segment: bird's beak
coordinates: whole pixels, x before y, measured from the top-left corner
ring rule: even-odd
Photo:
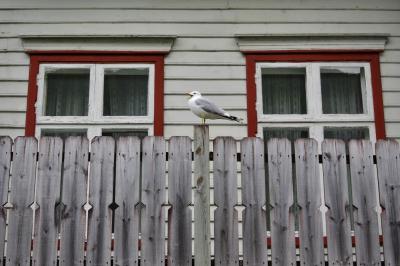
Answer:
[[[193,95],[190,93],[186,93],[186,95],[189,97],[187,98],[191,98]]]

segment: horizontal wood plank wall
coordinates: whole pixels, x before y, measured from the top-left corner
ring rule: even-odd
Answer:
[[[191,205],[196,188],[192,186],[192,140],[187,137],[174,137],[169,140],[167,157],[165,140],[161,137],[147,137],[141,142],[136,136],[117,139],[117,150],[113,137],[97,137],[91,143],[89,159],[87,138],[69,137],[64,142],[59,138],[44,137],[40,141],[39,153],[36,139],[19,137],[12,143],[11,138],[2,138],[0,144],[0,162],[4,167],[2,191],[7,183],[7,169],[12,169],[10,192],[7,188],[3,196],[9,219],[7,236],[1,236],[0,243],[6,240],[5,265],[29,265],[31,260],[34,265],[53,265],[58,262],[62,265],[107,265],[114,264],[133,265],[163,265],[167,257],[170,265],[191,265],[196,253],[192,248],[193,242]],[[241,141],[240,158],[236,150],[238,144],[232,137],[219,137],[214,142],[214,196],[217,209],[210,226],[214,223],[212,257],[202,258],[202,263],[215,261],[219,265],[238,265],[240,260],[249,265],[265,265],[270,261],[275,265],[295,265],[297,260],[325,264],[322,248],[327,246],[329,264],[352,265],[353,257],[358,264],[380,265],[382,254],[387,264],[397,265],[399,261],[400,225],[396,222],[399,205],[397,189],[400,181],[399,170],[400,149],[397,141],[379,141],[376,145],[376,167],[371,142],[363,140],[351,140],[349,147],[349,159],[346,158],[346,146],[342,140],[327,140],[322,143],[322,161],[323,177],[318,174],[320,165],[316,141],[311,139],[297,140],[295,147],[296,158],[292,158],[291,143],[286,139],[272,139],[264,152],[264,142],[258,138],[246,138]],[[298,200],[300,222],[298,238],[293,233],[296,195]],[[355,238],[351,234],[350,205],[353,205]],[[322,215],[326,215],[327,241],[323,241]],[[271,218],[271,233],[268,237],[265,208]],[[297,186],[293,186],[292,166],[297,171]],[[382,205],[381,226],[378,219],[377,204]],[[35,211],[35,233],[32,240],[33,215]],[[325,202],[327,211],[321,211],[320,202]],[[87,193],[88,167],[90,161],[89,189]],[[169,216],[164,215],[167,201],[169,205]],[[320,182],[324,183],[324,194],[320,189]],[[268,163],[268,180],[264,169]],[[89,207],[87,226],[84,221]],[[72,201],[67,193],[77,196]],[[313,238],[321,244],[310,243]],[[111,217],[115,217],[113,230]],[[37,186],[36,201],[33,195]],[[236,184],[242,182],[243,190]],[[379,236],[380,231],[383,235],[383,242]],[[265,206],[268,197],[270,206]],[[88,228],[86,239],[84,229]],[[267,192],[266,179],[269,183]]]
[[[207,97],[217,101],[224,97],[232,97],[224,107],[229,113],[245,118],[247,113],[246,106],[245,60],[236,43],[235,34],[301,34],[305,35],[322,34],[369,34],[384,33],[390,35],[385,51],[381,55],[381,71],[387,136],[400,139],[400,66],[400,5],[398,1],[392,0],[379,1],[379,6],[371,1],[354,0],[331,3],[324,1],[312,1],[305,3],[301,0],[274,3],[252,0],[242,4],[238,1],[202,1],[202,3],[186,3],[182,0],[176,0],[172,2],[152,1],[138,1],[134,3],[123,1],[104,2],[98,5],[79,3],[65,3],[58,5],[42,0],[13,2],[9,0],[0,2],[0,118],[0,135],[10,135],[14,137],[24,134],[29,58],[25,52],[19,35],[58,35],[61,28],[63,35],[106,36],[112,38],[116,36],[174,35],[178,37],[165,61],[165,136],[183,135],[191,137],[191,125],[200,121],[187,110],[185,92],[195,89],[204,92]],[[241,125],[232,131],[231,122],[215,121],[210,132],[211,139],[230,131],[236,140],[247,135],[246,124]]]

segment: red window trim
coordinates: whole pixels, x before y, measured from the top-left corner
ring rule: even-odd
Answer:
[[[326,62],[333,61],[340,61],[367,62],[370,64],[371,72],[371,77],[374,111],[374,116],[376,132],[376,139],[383,139],[386,137],[384,117],[384,113],[380,69],[380,63],[379,56],[380,50],[365,50],[354,52],[356,51],[344,50],[312,50],[302,51],[295,50],[297,51],[243,51],[246,58],[246,75],[247,97],[248,132],[249,138],[257,135],[257,127],[256,96],[255,67],[257,62],[309,62],[322,61]]]
[[[140,52],[122,51],[113,52],[105,51],[29,51],[30,61],[26,116],[25,133],[26,136],[35,136],[36,120],[35,105],[37,98],[37,84],[36,80],[39,70],[40,64],[47,63],[151,63],[155,65],[154,100],[154,117],[153,130],[155,136],[164,136],[164,58],[167,52],[151,51]]]

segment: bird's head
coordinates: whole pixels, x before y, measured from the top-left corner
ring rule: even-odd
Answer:
[[[190,97],[188,98],[192,98],[194,96],[201,96],[201,93],[197,91],[193,91],[189,93],[186,94]]]

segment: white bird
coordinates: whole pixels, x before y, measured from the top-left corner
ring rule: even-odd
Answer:
[[[197,116],[202,118],[202,123],[205,124],[206,119],[223,119],[230,120],[242,123],[243,119],[233,116],[226,112],[215,104],[206,98],[202,96],[200,92],[196,91],[191,91],[193,92],[187,93],[190,97],[188,101],[188,105],[193,113]]]

